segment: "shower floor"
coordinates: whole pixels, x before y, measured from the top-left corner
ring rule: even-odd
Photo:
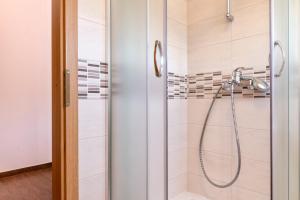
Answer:
[[[173,198],[170,200],[210,200],[200,195],[192,193],[186,192],[184,192]]]

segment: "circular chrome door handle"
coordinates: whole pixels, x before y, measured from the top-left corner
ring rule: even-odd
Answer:
[[[279,72],[275,74],[275,76],[276,78],[281,77],[282,74],[286,64],[286,55],[282,45],[280,41],[276,40],[274,43],[274,47],[279,47],[279,48],[281,52],[282,58],[282,62]]]
[[[162,49],[162,45],[160,41],[156,40],[155,42],[154,53],[154,66],[155,74],[157,77],[161,77],[162,75],[162,68],[164,63],[164,59]],[[159,54],[159,65],[158,62],[157,58],[158,56],[158,52]]]

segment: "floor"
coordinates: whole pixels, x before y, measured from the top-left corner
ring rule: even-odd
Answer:
[[[186,192],[184,193],[182,193],[177,196],[171,200],[210,200],[200,195],[192,193]]]
[[[52,186],[51,188],[52,183],[51,168],[46,168],[48,169],[43,169],[24,173],[13,176],[2,178],[0,180],[0,200],[52,200]]]

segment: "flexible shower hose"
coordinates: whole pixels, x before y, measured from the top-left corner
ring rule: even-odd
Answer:
[[[216,94],[214,96],[212,101],[205,119],[203,127],[201,136],[200,138],[199,153],[201,168],[205,177],[208,181],[210,183],[214,186],[220,188],[226,188],[234,184],[238,178],[241,170],[241,150],[240,146],[238,129],[237,124],[235,108],[234,89],[235,84],[231,82],[231,102],[232,114],[234,126],[235,136],[237,149],[238,161],[238,167],[235,175],[232,180],[227,183],[223,184],[219,184],[213,181],[209,176],[205,168],[203,158],[203,141],[204,143],[205,132],[210,114],[217,98],[221,91],[223,87],[221,86],[218,90]]]

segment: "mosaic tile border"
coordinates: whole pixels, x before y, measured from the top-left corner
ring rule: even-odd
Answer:
[[[212,98],[224,81],[231,79],[231,74],[225,74],[221,71],[215,71],[217,72],[201,73],[181,76],[173,73],[168,73],[168,99],[193,99]],[[261,98],[265,98],[270,96],[270,92],[262,92],[255,90],[248,89],[247,87],[239,87],[235,89],[234,93],[243,97]],[[242,72],[246,76],[252,77],[256,77],[264,80],[270,83],[270,67],[268,66],[263,70],[256,70],[253,68],[248,68]],[[230,96],[230,92],[223,90],[222,91],[219,97]]]
[[[78,62],[78,98],[81,99],[106,99],[108,96],[108,65],[107,63],[103,63],[99,61],[94,61],[83,59],[79,59]]]
[[[195,99],[212,98],[222,84],[222,83],[231,78],[231,74],[225,74],[221,71],[214,71],[216,72],[201,73],[185,75],[180,75],[169,72],[168,75],[168,99]],[[94,61],[83,59],[78,59],[78,99],[108,99],[108,64],[98,61]],[[255,90],[251,90],[246,87],[239,87],[234,91],[234,93],[243,97],[258,98],[265,98],[270,96],[269,92],[266,93]],[[260,78],[270,83],[270,67],[268,66],[263,70],[256,70],[253,68],[248,68],[242,72],[247,76]],[[223,90],[222,91],[219,97],[230,96],[230,92]]]
[[[173,73],[168,73],[168,98],[171,99],[183,99],[187,98],[187,76],[183,76],[177,75]]]

